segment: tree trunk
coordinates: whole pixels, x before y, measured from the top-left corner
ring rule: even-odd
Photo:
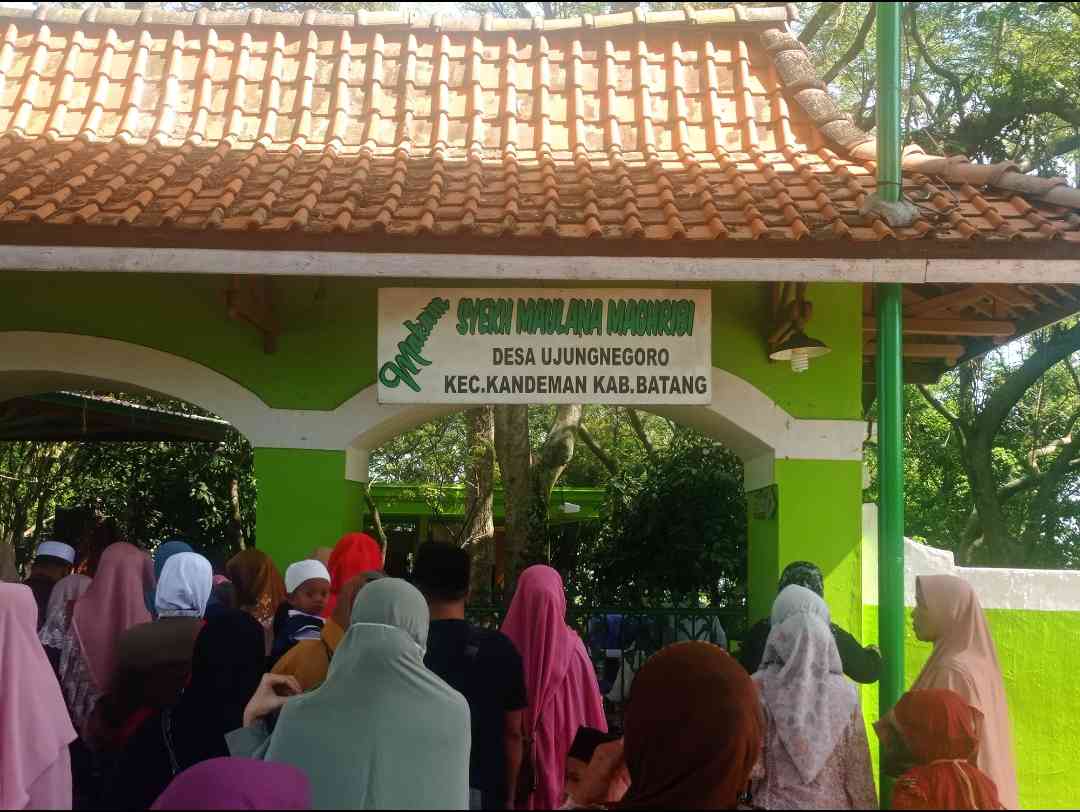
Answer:
[[[529,535],[531,452],[529,439],[528,406],[508,405],[494,407],[494,426],[495,448],[503,483],[505,519],[504,595],[508,597],[512,592],[518,561],[528,541]]]
[[[364,481],[361,485],[362,492],[367,506],[370,512],[376,536],[376,539],[385,556],[387,549],[388,541],[381,520],[381,516],[378,507],[373,498],[370,491],[370,483]]]
[[[237,478],[232,478],[230,482],[230,501],[231,507],[230,530],[235,547],[242,551],[246,548],[245,540],[243,532],[241,508],[239,494],[239,484]]]
[[[474,599],[489,595],[492,588],[492,578],[495,559],[494,542],[493,494],[495,454],[494,446],[495,434],[493,406],[485,406],[469,410],[466,414],[469,469],[466,475],[466,521],[461,537],[463,545],[472,553],[472,579],[471,588]]]
[[[564,405],[558,407],[553,424],[534,464],[531,478],[532,504],[530,514],[530,541],[535,545],[546,544],[549,502],[552,490],[573,457],[576,443],[577,431],[582,415],[582,405]]]
[[[19,581],[18,573],[16,567],[14,543],[13,537],[10,533],[0,529],[0,582],[15,583]]]
[[[537,553],[547,540],[548,506],[552,490],[573,456],[582,413],[582,405],[571,404],[559,406],[545,442],[533,461],[529,439],[528,406],[495,406],[495,447],[503,482],[506,519],[505,596],[511,595],[520,560],[527,548]]]

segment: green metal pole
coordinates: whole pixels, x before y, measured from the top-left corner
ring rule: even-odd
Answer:
[[[879,447],[879,639],[884,665],[879,690],[879,713],[884,716],[902,695],[904,684],[904,541],[902,308],[901,286],[897,284],[880,284],[877,290],[878,339],[876,364],[879,411],[878,433]],[[877,192],[884,201],[899,201],[901,177],[900,112],[900,25],[901,3],[878,2],[876,18],[877,73]],[[883,802],[888,800],[890,785],[882,773]]]

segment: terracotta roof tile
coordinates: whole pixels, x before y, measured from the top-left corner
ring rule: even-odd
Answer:
[[[791,8],[734,5],[723,9],[625,13],[556,20],[461,19],[394,12],[306,13],[120,10],[101,7],[8,9],[0,19],[0,223],[80,224],[189,230],[330,232],[584,239],[706,240],[1065,239],[1076,243],[1080,220],[1069,186],[1021,175],[1010,166],[985,167],[909,152],[903,189],[922,212],[912,227],[895,229],[858,213],[875,186],[873,152],[866,137],[835,110],[786,27]]]

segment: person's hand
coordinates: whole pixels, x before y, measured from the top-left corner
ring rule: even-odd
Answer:
[[[604,806],[621,801],[629,787],[630,781],[624,758],[624,744],[622,738],[615,741],[602,744],[597,747],[584,773],[574,800],[581,806]]]
[[[285,705],[288,699],[302,693],[302,689],[296,678],[290,675],[279,675],[267,673],[262,678],[257,689],[245,708],[243,716],[243,725],[247,727],[252,725],[256,721],[278,710]]]

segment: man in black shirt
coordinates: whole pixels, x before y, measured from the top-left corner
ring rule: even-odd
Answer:
[[[470,782],[473,809],[507,809],[514,797],[517,777],[523,755],[524,736],[522,719],[527,700],[522,658],[512,642],[500,632],[474,626],[465,621],[465,608],[470,584],[471,560],[467,552],[452,544],[428,542],[419,547],[413,569],[413,581],[426,597],[430,608],[431,619],[425,665],[465,696],[470,706],[472,729],[472,748],[470,762]]]
[[[880,652],[874,646],[864,647],[849,633],[835,624],[830,625],[843,666],[844,673],[855,682],[867,684],[879,681],[882,667]],[[764,618],[752,627],[741,645],[738,660],[751,675],[759,669],[771,627],[769,618]],[[778,592],[791,585],[797,585],[807,588],[824,598],[823,574],[815,564],[797,560],[784,569],[779,583]]]

